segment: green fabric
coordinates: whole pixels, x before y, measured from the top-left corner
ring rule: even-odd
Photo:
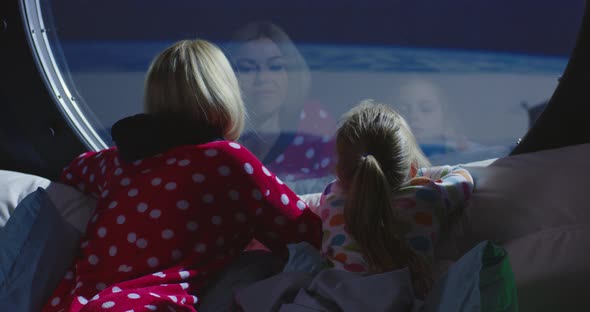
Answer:
[[[421,311],[426,312],[518,312],[518,303],[516,286],[508,255],[504,249],[488,241],[483,241],[469,251],[454,263],[444,275],[434,283],[433,287],[426,299],[425,306]]]
[[[482,257],[482,268],[480,274],[480,278],[479,285],[481,297],[481,312],[518,312],[518,302],[516,284],[507,253],[504,249],[489,242],[485,248]]]

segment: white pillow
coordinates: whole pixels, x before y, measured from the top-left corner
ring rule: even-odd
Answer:
[[[461,219],[453,226],[451,236],[437,248],[437,255],[443,259],[455,259],[483,240],[491,240],[500,244],[508,251],[518,290],[521,311],[581,311],[580,306],[589,307],[590,303],[578,295],[590,292],[590,238],[590,202],[586,193],[590,171],[590,143],[550,150],[501,158],[496,160],[465,165],[475,179],[475,188],[470,201]]]
[[[21,200],[39,187],[45,188],[50,184],[50,180],[37,176],[17,172],[0,170],[0,228],[3,228],[13,211]]]
[[[96,200],[78,191],[72,187],[37,176],[16,172],[0,170],[0,183],[3,187],[0,190],[0,229],[5,225],[11,214],[22,199],[39,187],[45,188],[49,196],[57,209],[67,222],[83,233],[96,205]]]
[[[299,195],[299,198],[306,203],[312,212],[319,215],[319,211],[320,201],[322,193],[312,193],[314,194],[309,194]]]
[[[498,159],[489,164],[469,164],[465,166],[474,176],[475,188],[463,221],[465,240],[462,252],[484,239],[491,239],[501,244],[533,233],[559,227],[583,224],[590,225],[590,202],[586,194],[588,179],[590,175],[590,143],[557,149],[513,156]]]

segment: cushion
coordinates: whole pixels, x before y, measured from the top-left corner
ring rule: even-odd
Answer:
[[[66,222],[70,224],[83,234],[89,221],[95,209],[97,200],[95,198],[86,195],[74,188],[64,184],[52,181],[46,189],[47,194],[54,204],[55,206]]]
[[[80,235],[79,231],[63,219],[46,192],[41,187],[23,199],[18,205],[3,229],[0,229],[0,311],[39,311],[49,297],[72,263],[77,250]]]
[[[50,184],[50,180],[38,176],[10,171],[0,170],[0,185],[3,185],[0,189],[0,228],[2,228],[6,223],[8,219],[20,201],[39,187],[46,187]]]
[[[476,187],[465,214],[469,225],[465,230],[469,232],[470,242],[463,246],[464,251],[483,239],[489,239],[502,243],[536,232],[558,227],[579,224],[590,224],[590,204],[584,194],[586,179],[590,174],[590,167],[587,162],[590,157],[590,144],[586,144],[557,149],[512,156],[498,159],[487,166],[465,166],[474,176]]]
[[[590,276],[590,225],[574,225],[546,230],[531,234],[508,242],[503,244],[510,256],[510,260],[516,276],[520,306],[520,310],[525,312],[542,311],[590,311],[590,302],[586,297],[590,291],[590,287],[588,283]]]
[[[96,199],[85,195],[74,188],[57,182],[53,182],[42,177],[17,172],[0,170],[0,183],[3,187],[0,190],[0,229],[4,226],[17,205],[20,201],[39,187],[45,188],[48,195],[63,218],[81,232],[84,232],[89,219],[94,211],[96,204]]]
[[[444,311],[462,311],[501,312],[518,311],[518,302],[515,282],[506,251],[486,240],[477,245],[463,256],[455,263],[451,265],[448,271],[439,279],[435,283],[425,302],[425,312]]]
[[[590,167],[587,162],[590,157],[590,143],[506,157],[490,161],[464,165],[474,177],[475,189],[469,204],[460,220],[453,226],[450,237],[437,248],[439,258],[455,259],[483,240],[492,240],[505,248],[510,256],[519,294],[520,311],[545,311],[568,310],[556,307],[573,306],[590,308],[590,301],[584,300],[577,294],[590,292],[590,284],[586,283],[590,275],[590,243],[587,238],[590,233],[590,204],[585,195],[587,179],[590,174]]]
[[[311,210],[315,213],[318,214],[318,209],[320,205],[320,201],[322,193],[314,193],[310,194],[298,195],[299,198],[306,203]]]

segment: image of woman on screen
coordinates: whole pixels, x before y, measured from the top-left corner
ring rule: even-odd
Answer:
[[[228,48],[229,56],[234,65],[243,95],[249,117],[247,129],[240,141],[260,158],[267,167],[288,182],[309,179],[315,179],[331,175],[333,147],[332,135],[336,127],[335,121],[319,103],[308,98],[310,83],[310,73],[306,62],[285,31],[274,24],[267,22],[254,22],[241,27],[234,34]]]

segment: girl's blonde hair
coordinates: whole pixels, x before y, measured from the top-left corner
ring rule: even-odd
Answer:
[[[231,43],[228,47],[229,54],[233,59],[233,54],[238,50],[240,46],[247,42],[259,39],[268,39],[277,45],[285,60],[285,67],[287,71],[288,81],[287,100],[282,104],[280,116],[284,126],[295,126],[292,121],[299,121],[299,116],[309,92],[310,84],[310,79],[309,68],[305,60],[285,31],[275,24],[268,22],[263,22],[259,21],[250,23],[243,26],[233,35]]]
[[[152,63],[149,69],[145,83],[144,111],[149,114],[158,113],[177,113],[187,117],[197,123],[205,123],[216,129],[228,140],[237,140],[244,127],[245,111],[237,79],[228,60],[217,46],[207,41],[201,40],[184,40],[176,43],[162,52]]]
[[[383,104],[378,104],[371,100],[366,100],[343,116],[344,120],[337,132],[337,175],[348,195],[344,211],[344,215],[348,231],[362,250],[371,271],[382,272],[408,266],[420,288],[429,287],[430,283],[429,269],[424,260],[412,251],[402,236],[402,231],[406,226],[399,218],[393,205],[393,193],[412,176],[416,168],[430,166],[429,162],[422,152],[404,119],[397,113]]]

